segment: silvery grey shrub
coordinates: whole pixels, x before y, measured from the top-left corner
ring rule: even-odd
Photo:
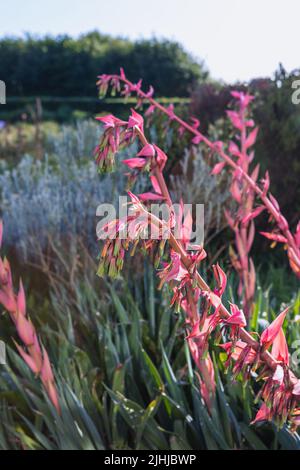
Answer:
[[[49,134],[45,147],[46,153],[42,161],[25,154],[20,162],[13,169],[4,161],[0,161],[0,192],[2,215],[5,227],[4,242],[7,247],[14,247],[23,260],[33,258],[38,248],[44,249],[50,237],[57,245],[70,236],[80,236],[91,251],[97,247],[96,232],[96,209],[100,203],[112,203],[117,206],[119,196],[125,190],[124,173],[118,172],[105,176],[99,176],[93,160],[93,152],[101,133],[100,125],[92,121],[83,121],[74,126],[63,126],[58,134]],[[229,195],[218,188],[216,179],[210,176],[210,167],[203,160],[201,154],[197,153],[193,161],[192,179],[188,178],[188,154],[182,161],[182,175],[173,178],[173,191],[178,202],[182,196],[185,201],[205,204],[205,223],[206,229],[213,224],[221,225],[222,208]],[[142,177],[134,188],[136,194],[151,189],[145,186],[147,179]],[[120,160],[135,155],[136,149],[132,148],[125,151],[119,158]]]
[[[100,177],[94,163],[92,153],[99,137],[99,125],[84,122],[73,128],[65,127],[58,136],[49,135],[46,147],[48,152],[42,161],[37,160],[29,155],[24,155],[19,164],[11,170],[6,162],[0,161],[0,191],[2,214],[5,227],[5,245],[14,247],[23,259],[33,256],[38,245],[43,248],[46,244],[49,236],[57,242],[70,234],[83,236],[88,245],[92,247],[96,245],[96,208],[100,203],[117,201],[120,190],[124,187],[123,176],[119,174]]]

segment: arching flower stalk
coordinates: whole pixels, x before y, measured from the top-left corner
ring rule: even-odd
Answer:
[[[226,153],[224,143],[212,141],[199,130],[200,122],[192,118],[192,123],[187,123],[175,114],[172,106],[165,107],[153,98],[154,91],[152,86],[148,92],[143,92],[141,79],[136,85],[127,79],[122,68],[119,75],[100,75],[98,82],[99,89],[106,92],[111,85],[113,92],[119,91],[122,95],[127,97],[136,94],[139,107],[143,104],[150,104],[145,115],[150,116],[156,110],[166,115],[169,122],[177,123],[180,136],[187,132],[193,136],[191,142],[195,145],[202,143],[214,154],[218,155],[221,160],[214,168],[213,173],[219,173],[225,168],[230,169],[234,177],[233,182],[238,180],[239,186],[243,180],[242,191],[239,187],[243,211],[249,206],[249,210],[243,218],[243,230],[242,245],[240,237],[236,240],[240,247],[238,251],[244,260],[242,267],[238,258],[236,268],[240,270],[242,282],[240,288],[244,293],[244,309],[248,309],[251,302],[255,273],[253,264],[249,259],[249,269],[246,269],[246,259],[253,235],[253,226],[251,222],[264,208],[269,214],[269,221],[274,224],[274,229],[269,233],[261,233],[274,243],[282,243],[286,247],[290,266],[300,280],[300,221],[294,234],[291,232],[288,222],[282,214],[278,202],[269,191],[270,181],[268,171],[263,178],[259,178],[258,168],[250,173],[247,161],[251,162],[252,157],[251,152],[247,160],[246,152],[255,142],[257,134],[257,129],[252,130],[246,137],[245,132],[240,142],[242,146],[238,147],[234,144],[230,144]],[[239,114],[234,111],[229,111],[229,117],[235,128],[243,132],[243,127],[253,127],[254,123],[250,120],[246,120],[242,124]],[[234,97],[239,100],[242,107],[247,107],[252,99],[247,95],[236,93]],[[250,288],[246,286],[246,277],[250,277]],[[254,193],[259,202],[252,201]],[[235,192],[236,182],[231,188]],[[245,203],[243,198],[248,191]],[[246,247],[247,251],[242,253]]]
[[[39,377],[51,401],[60,414],[60,407],[54,378],[48,355],[46,350],[39,340],[35,328],[26,312],[26,299],[22,281],[20,280],[18,293],[16,295],[14,290],[10,265],[6,258],[2,259],[0,256],[0,303],[9,314],[16,328],[18,335],[24,346],[24,348],[19,345],[15,342],[16,347],[19,353],[25,362],[35,375]],[[2,240],[3,226],[2,221],[0,221],[0,249],[2,244]]]
[[[192,229],[192,219],[191,215],[184,221],[175,215],[171,198],[163,174],[167,156],[162,150],[148,142],[144,132],[143,118],[135,112],[130,118],[122,131],[126,133],[131,127],[132,120],[137,121],[133,128],[135,138],[139,140],[142,149],[136,157],[123,162],[137,173],[144,171],[146,164],[154,191],[140,197],[128,193],[135,211],[122,220],[114,221],[104,228],[111,235],[110,229],[117,229],[115,238],[110,237],[105,244],[100,263],[99,275],[109,274],[115,277],[121,270],[126,250],[133,246],[134,250],[140,246],[145,250],[155,250],[157,254],[156,265],[161,286],[165,284],[174,292],[171,304],[185,315],[186,338],[190,351],[198,370],[201,394],[208,408],[211,409],[215,391],[213,365],[209,352],[209,339],[224,341],[221,345],[228,355],[228,365],[233,363],[233,375],[241,374],[245,381],[249,379],[258,370],[260,380],[264,380],[264,385],[259,396],[263,401],[263,406],[255,419],[274,419],[279,423],[289,421],[294,429],[299,421],[298,401],[300,397],[300,389],[299,382],[289,367],[287,349],[282,327],[287,311],[282,312],[278,317],[263,333],[259,341],[254,340],[254,335],[245,330],[246,320],[244,313],[237,305],[231,304],[229,312],[222,300],[228,278],[219,265],[214,266],[213,271],[215,282],[214,288],[210,288],[199,273],[198,267],[206,256],[204,248],[198,245],[189,247],[191,251],[187,251],[189,233]],[[170,209],[168,219],[161,221],[149,211],[150,202],[157,199],[163,199]],[[161,236],[144,240],[149,228],[154,227],[158,232],[167,234],[167,238]],[[131,225],[132,230],[125,240],[120,241],[120,229]],[[144,159],[143,164],[136,164],[140,158]],[[274,356],[269,352],[271,346]],[[142,216],[141,222],[138,216]]]

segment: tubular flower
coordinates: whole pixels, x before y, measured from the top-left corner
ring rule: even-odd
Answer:
[[[274,342],[276,338],[281,331],[283,323],[287,314],[289,310],[289,306],[273,321],[269,327],[265,329],[261,335],[260,342],[261,346],[265,349],[268,349]]]

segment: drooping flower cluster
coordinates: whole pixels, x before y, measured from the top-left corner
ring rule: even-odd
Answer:
[[[146,193],[138,197],[129,192],[135,212],[122,220],[118,220],[106,227],[107,231],[116,230],[117,236],[112,240],[110,236],[105,243],[99,270],[100,275],[108,274],[114,277],[120,272],[123,265],[124,254],[130,244],[133,248],[133,253],[142,240],[143,248],[152,249],[157,242],[159,246],[159,255],[156,261],[161,288],[166,283],[173,292],[171,304],[175,306],[176,310],[184,312],[185,316],[186,337],[191,354],[197,367],[201,394],[209,410],[212,409],[215,390],[214,369],[209,350],[209,341],[213,335],[221,341],[221,346],[228,355],[227,366],[233,364],[233,376],[240,376],[247,380],[258,371],[258,378],[265,381],[258,398],[264,400],[254,422],[263,419],[274,419],[279,423],[289,421],[294,429],[298,425],[300,413],[298,402],[300,398],[300,386],[298,380],[289,368],[289,359],[287,347],[282,327],[287,311],[282,312],[263,333],[258,341],[245,330],[246,320],[243,310],[231,303],[229,312],[224,305],[222,299],[227,283],[227,276],[218,264],[212,268],[216,286],[212,290],[200,275],[198,269],[206,254],[202,246],[191,247],[191,251],[187,251],[193,221],[191,214],[182,221],[182,210],[176,215],[172,209],[172,201],[163,176],[163,170],[167,157],[160,149],[149,143],[145,135],[141,116],[134,114],[132,118],[135,122],[132,128],[143,147],[137,156],[124,162],[132,171],[139,173],[147,166],[154,192]],[[170,216],[167,223],[163,223],[145,208],[151,201],[163,199],[170,208]],[[153,226],[160,234],[164,227],[167,232],[167,242],[162,236],[155,239],[147,239],[149,226]],[[131,226],[132,230],[126,235],[125,240],[119,236],[122,230]],[[241,107],[246,107],[250,98],[240,95]],[[254,218],[253,213],[256,209],[251,206],[249,221]],[[179,236],[175,237],[175,228]],[[138,215],[143,217],[140,222]],[[268,350],[272,347],[272,353]]]
[[[95,150],[95,157],[98,168],[100,172],[109,172],[113,171],[115,164],[115,155],[119,150],[128,140],[129,135],[124,132],[123,128],[127,123],[114,117],[113,115],[107,115],[109,116],[95,118],[104,124],[104,128],[105,130],[99,144]]]
[[[9,314],[16,328],[18,335],[24,346],[24,348],[15,343],[18,351],[25,362],[33,372],[37,376],[41,379],[43,385],[51,401],[59,413],[60,411],[58,397],[53,374],[48,355],[46,349],[40,343],[35,328],[26,312],[26,300],[23,285],[21,279],[17,295],[14,291],[12,276],[10,265],[6,258],[0,259],[0,303]],[[2,221],[0,221],[0,249],[2,244],[2,240],[3,228]]]

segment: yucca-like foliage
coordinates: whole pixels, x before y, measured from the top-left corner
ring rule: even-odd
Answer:
[[[61,285],[51,296],[51,307],[45,305],[49,319],[48,325],[40,328],[41,336],[53,361],[62,412],[59,416],[36,379],[16,353],[8,348],[8,366],[1,366],[0,389],[1,406],[0,449],[170,449],[174,450],[205,449],[300,449],[300,440],[297,434],[292,435],[285,426],[280,432],[271,424],[249,426],[253,416],[255,391],[249,385],[245,388],[238,380],[233,382],[223,373],[225,356],[216,345],[213,351],[213,358],[217,375],[217,394],[210,416],[198,391],[199,385],[184,338],[183,319],[172,312],[168,306],[168,292],[156,293],[154,276],[150,267],[145,267],[143,280],[133,280],[131,284],[119,280],[116,285],[95,285],[92,277],[87,275],[76,281],[71,291]],[[266,318],[252,317],[256,327],[273,319],[275,314],[269,306],[268,293],[263,293],[257,300],[255,312],[267,311]],[[294,303],[294,320],[289,323],[289,337],[294,340],[298,337],[297,319],[300,301],[298,296]]]

